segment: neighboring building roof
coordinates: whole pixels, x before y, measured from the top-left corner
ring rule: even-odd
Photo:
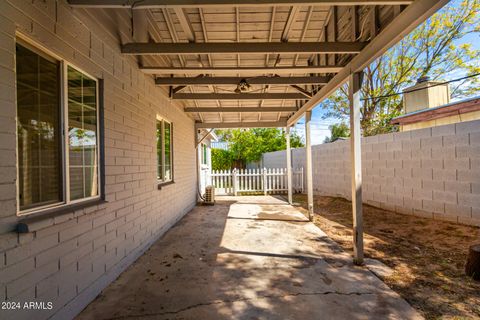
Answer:
[[[438,119],[450,116],[462,114],[480,110],[480,96],[454,102],[444,105],[432,108],[425,109],[409,113],[392,119],[390,123],[403,125],[416,123],[426,121]]]

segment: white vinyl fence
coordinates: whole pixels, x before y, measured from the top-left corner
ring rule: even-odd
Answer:
[[[287,168],[264,168],[262,169],[244,169],[222,170],[213,170],[211,173],[211,179],[212,183],[215,188],[215,193],[219,195],[227,195],[250,194],[257,193],[270,194],[287,193],[288,189],[287,180]],[[292,191],[301,193],[303,190],[303,168],[292,170]]]

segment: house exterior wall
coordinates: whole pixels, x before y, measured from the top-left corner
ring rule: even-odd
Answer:
[[[362,138],[363,201],[368,204],[405,214],[412,214],[436,219],[447,220],[472,225],[480,225],[480,120],[423,129]],[[314,193],[324,195],[351,198],[350,175],[350,147],[349,140],[312,146],[313,168],[313,183]],[[263,159],[265,167],[283,167],[287,164],[285,150],[264,154]],[[305,166],[305,148],[292,150],[292,164],[293,168]]]
[[[194,133],[194,122],[166,99],[165,93],[155,86],[152,77],[140,73],[135,58],[121,56],[118,36],[125,40],[130,34],[129,10],[114,13],[101,9],[94,13],[79,9],[73,9],[64,1],[2,0],[0,6],[0,102],[0,301],[23,302],[53,302],[52,310],[0,310],[0,319],[71,319],[80,311],[107,285],[112,281],[158,238],[196,204],[196,175]],[[19,219],[16,214],[16,132],[15,33],[19,32],[91,75],[104,79],[104,134],[106,202],[41,221],[37,231],[19,234],[13,231]],[[156,178],[156,131],[155,122],[157,114],[173,122],[174,183],[158,190]]]

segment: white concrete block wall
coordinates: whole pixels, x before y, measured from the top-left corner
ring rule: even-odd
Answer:
[[[0,256],[0,300],[52,302],[54,309],[39,311],[0,311],[0,319],[71,319],[105,287],[112,281],[162,234],[196,204],[194,122],[167,99],[165,92],[154,86],[153,78],[139,72],[135,58],[121,56],[118,35],[125,41],[131,35],[128,9],[117,13],[100,9],[93,14],[81,9],[73,9],[64,1],[2,0],[0,4]],[[34,232],[19,234],[13,231],[19,219],[16,215],[16,144],[15,33],[20,32],[67,61],[104,81],[105,143],[106,203],[68,213],[41,222],[41,228]],[[156,179],[156,147],[155,120],[157,114],[173,122],[174,174],[175,183],[158,190]]]
[[[480,120],[424,129],[362,138],[363,194],[363,202],[379,207],[405,214],[410,214],[472,225],[480,225]],[[314,193],[351,199],[350,178],[350,149],[349,140],[312,146],[313,161],[313,181]],[[285,162],[285,151],[265,154],[263,158],[265,167],[276,167]],[[305,152],[303,148],[293,149],[292,162],[294,167],[301,167],[305,165]]]

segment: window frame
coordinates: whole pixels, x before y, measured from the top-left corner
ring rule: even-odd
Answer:
[[[22,34],[18,33],[16,35],[15,44],[18,44],[35,53],[50,60],[56,60],[59,64],[59,111],[60,128],[59,131],[62,136],[59,138],[61,142],[60,149],[61,169],[60,171],[62,175],[61,179],[62,183],[61,188],[62,200],[58,202],[22,210],[20,207],[20,186],[19,181],[20,173],[20,169],[18,161],[18,118],[17,114],[18,110],[18,99],[17,95],[15,100],[16,108],[16,127],[15,131],[16,145],[16,175],[17,179],[16,184],[16,215],[21,217],[50,211],[57,208],[61,210],[68,207],[90,203],[103,199],[103,182],[102,169],[103,161],[101,157],[103,145],[103,140],[101,136],[101,131],[102,122],[100,108],[100,79],[94,76],[73,64]],[[97,170],[97,195],[74,200],[70,200],[70,187],[69,156],[68,113],[69,109],[68,100],[68,67],[70,67],[86,76],[95,82],[96,122]],[[15,81],[17,81],[16,66],[15,67]]]
[[[65,178],[66,180],[64,192],[66,192],[67,197],[66,198],[65,204],[75,204],[81,202],[101,198],[101,187],[100,152],[101,145],[100,144],[100,130],[99,93],[99,79],[93,76],[72,64],[64,60],[64,67],[62,70],[65,80],[63,84],[64,96],[64,108],[62,108],[64,113],[63,123],[64,129],[63,133],[65,137],[64,145],[65,153],[64,151],[65,161],[64,165],[65,173]],[[96,144],[97,148],[96,152],[97,160],[97,195],[74,200],[70,200],[70,175],[69,171],[70,167],[69,158],[69,152],[68,148],[69,144],[68,124],[68,69],[69,67],[83,74],[95,82],[96,123]]]
[[[203,167],[207,167],[208,165],[208,160],[207,162],[208,156],[208,149],[207,144],[202,142],[201,145],[201,164]]]
[[[173,151],[173,123],[165,118],[157,114],[155,122],[155,130],[157,130],[157,123],[159,122],[161,123],[162,151],[161,149],[162,155],[161,154],[162,162],[162,179],[159,178],[158,171],[159,164],[158,159],[159,161],[158,152],[158,144],[156,144],[156,162],[157,182],[159,185],[173,183],[174,181],[174,174]],[[165,179],[165,158],[166,160],[165,153],[165,123],[168,123],[170,126],[170,169],[171,173],[170,175],[170,179]]]

